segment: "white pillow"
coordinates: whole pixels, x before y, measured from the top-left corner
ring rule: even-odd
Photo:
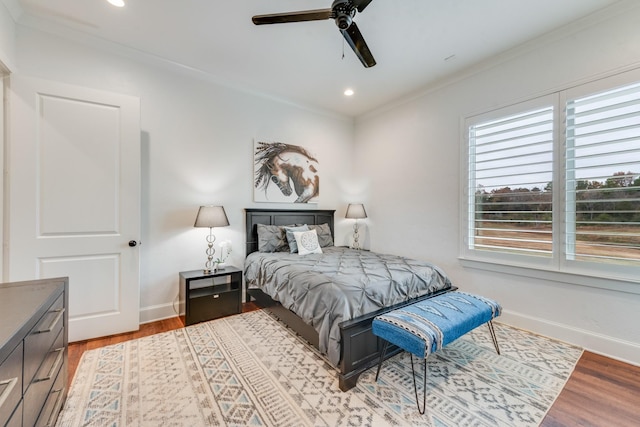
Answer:
[[[301,255],[316,253],[322,253],[322,250],[319,244],[316,230],[302,231],[295,231],[293,232],[298,248],[298,253]]]

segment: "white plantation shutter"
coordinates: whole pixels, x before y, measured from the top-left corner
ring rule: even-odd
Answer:
[[[531,271],[543,270],[548,273],[575,274],[575,282],[582,284],[585,278],[596,277],[640,283],[640,68],[569,88],[554,93],[466,118],[464,122],[467,140],[463,201],[466,205],[461,224],[464,235],[461,258],[471,266],[498,271],[514,269],[528,277]]]
[[[475,124],[469,127],[468,220],[468,248],[472,250],[493,251],[550,257],[552,253],[552,203],[554,112],[552,105]]]
[[[640,82],[631,85],[568,101],[566,107],[566,259],[573,260],[611,262],[637,265],[640,260]]]

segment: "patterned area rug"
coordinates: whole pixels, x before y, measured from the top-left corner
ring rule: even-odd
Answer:
[[[58,426],[376,426],[535,426],[539,424],[569,377],[582,353],[582,349],[494,322],[502,354],[496,355],[487,327],[483,326],[455,341],[428,359],[428,381],[427,412],[421,416],[416,408],[408,353],[402,353],[385,362],[379,381],[375,382],[375,367],[360,376],[357,387],[347,392],[339,391],[336,372],[320,355],[300,338],[264,311],[258,310],[85,352],[73,381],[66,404],[58,420]]]

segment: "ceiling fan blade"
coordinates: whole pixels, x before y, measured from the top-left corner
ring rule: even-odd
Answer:
[[[332,13],[332,9],[317,9],[319,10],[298,11],[300,12],[281,13],[262,15],[257,15],[252,17],[252,21],[256,25],[273,24],[320,20],[325,20],[330,18]]]
[[[341,30],[344,38],[351,47],[364,66],[367,68],[376,65],[376,62],[367,45],[355,22],[354,22],[345,30]]]
[[[358,9],[356,10],[360,13],[370,4],[372,0],[353,0],[353,5]]]

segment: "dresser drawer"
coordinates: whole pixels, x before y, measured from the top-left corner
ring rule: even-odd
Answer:
[[[22,427],[23,405],[22,401],[20,401],[20,403],[17,408],[14,412],[12,416],[9,420],[5,426],[6,427]]]
[[[66,349],[64,346],[64,331],[61,331],[50,350],[45,356],[42,364],[37,371],[28,387],[24,396],[24,403],[26,408],[33,408],[24,412],[24,426],[34,426],[57,377],[61,371],[66,373],[65,361]]]
[[[35,425],[37,427],[53,427],[62,408],[64,402],[65,392],[65,381],[64,377],[67,373],[65,365],[63,369],[59,370],[57,378],[47,397],[39,417]]]
[[[0,362],[0,426],[4,426],[12,415],[22,396],[22,363],[23,345],[22,341],[10,354],[4,361]]]
[[[67,370],[68,314],[66,310],[68,306],[68,277],[55,278],[0,284],[0,344],[0,385],[0,427],[29,427],[49,425],[53,427],[67,394]]]
[[[48,353],[52,346],[54,341],[64,326],[64,295],[61,295],[52,305],[42,317],[24,341],[24,383],[25,389],[31,381],[42,363],[44,355]]]

